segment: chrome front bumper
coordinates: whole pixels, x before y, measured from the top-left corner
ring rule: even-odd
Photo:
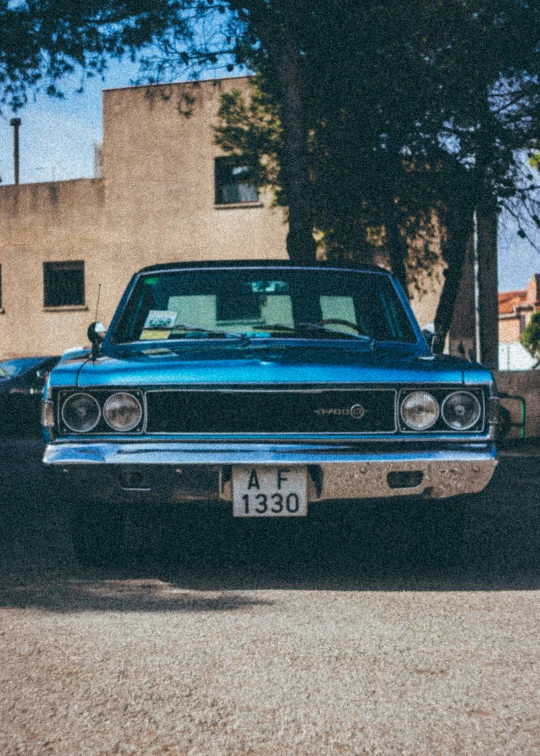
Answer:
[[[487,486],[498,463],[493,445],[474,445],[428,450],[407,449],[398,451],[358,450],[354,446],[291,444],[209,443],[188,444],[179,442],[99,443],[66,443],[48,444],[42,461],[61,482],[66,495],[97,501],[111,501],[141,503],[178,503],[213,499],[232,500],[231,473],[233,465],[274,466],[307,466],[309,477],[308,497],[310,501],[346,499],[370,499],[411,496],[437,499],[480,492]]]

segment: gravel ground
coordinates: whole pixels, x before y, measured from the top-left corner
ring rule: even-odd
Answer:
[[[190,531],[188,553],[154,548],[154,556],[133,562],[120,572],[100,573],[80,570],[73,558],[67,534],[67,509],[48,492],[39,467],[40,443],[20,440],[0,443],[2,498],[0,509],[0,755],[12,754],[262,756],[491,754],[540,754],[540,552],[540,457],[505,455],[486,494],[467,503],[465,542],[454,563],[442,557],[448,544],[423,510],[395,505],[368,506],[356,517],[311,532],[308,548],[300,527],[256,528],[247,535],[233,523],[201,515],[209,530],[198,535]],[[169,544],[181,541],[180,523],[168,512],[146,526],[146,536],[159,540],[159,528],[169,533]],[[418,533],[428,528],[431,540],[442,539],[437,548],[428,551]]]

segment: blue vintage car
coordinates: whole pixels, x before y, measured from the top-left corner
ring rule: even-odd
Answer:
[[[146,267],[132,278],[107,331],[98,323],[88,329],[93,349],[67,353],[51,374],[44,394],[42,421],[47,443],[43,459],[74,504],[73,543],[81,563],[105,563],[121,553],[125,514],[130,508],[213,500],[237,518],[305,518],[320,502],[397,497],[447,498],[479,492],[489,483],[497,462],[493,443],[498,405],[491,373],[481,365],[432,353],[397,282],[383,268],[323,263],[301,266],[278,260],[176,263]]]

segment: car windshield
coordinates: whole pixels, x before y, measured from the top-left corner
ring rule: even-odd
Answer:
[[[0,379],[4,379],[13,378],[26,372],[39,365],[43,358],[22,358],[18,359],[8,360],[0,362]]]
[[[182,339],[237,338],[244,335],[254,338],[331,338],[407,342],[416,342],[416,336],[408,316],[389,278],[379,273],[312,269],[248,269],[180,270],[150,273],[139,278],[112,335],[115,343],[140,341]]]

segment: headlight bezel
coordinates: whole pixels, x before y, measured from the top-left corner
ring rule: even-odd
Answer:
[[[146,406],[143,390],[115,387],[107,389],[96,389],[92,388],[75,390],[62,389],[57,392],[55,397],[56,411],[57,434],[64,436],[94,436],[99,435],[130,436],[143,433],[146,421]],[[138,423],[129,430],[115,430],[105,419],[103,411],[104,406],[108,399],[117,394],[128,394],[136,400],[141,409],[141,414]],[[65,422],[63,410],[66,403],[76,394],[85,394],[92,398],[99,406],[100,416],[98,423],[89,431],[78,431],[73,429]]]
[[[397,413],[399,420],[399,432],[409,435],[423,435],[430,436],[438,434],[446,436],[469,436],[473,434],[481,435],[488,432],[488,421],[486,408],[489,395],[489,387],[483,386],[451,386],[421,385],[417,386],[412,385],[400,389],[398,397]],[[414,430],[407,426],[403,420],[401,408],[407,397],[416,392],[425,392],[431,394],[439,404],[439,416],[436,422],[426,430]],[[448,424],[443,416],[442,407],[445,401],[454,394],[462,392],[471,394],[480,406],[480,413],[476,422],[464,429],[455,429]]]

